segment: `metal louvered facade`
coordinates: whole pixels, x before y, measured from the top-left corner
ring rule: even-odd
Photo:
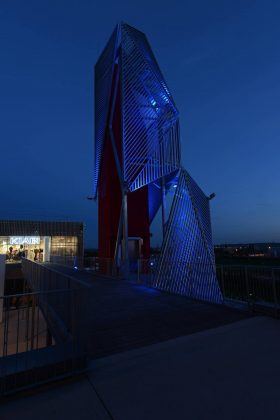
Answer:
[[[95,66],[95,163],[94,196],[96,196],[99,182],[103,148],[106,135],[106,129],[109,130],[109,114],[114,111],[113,97],[116,81],[113,77],[115,72],[120,71],[121,110],[122,124],[122,152],[121,167],[123,180],[128,186],[130,191],[134,191],[156,180],[173,172],[180,167],[179,116],[177,109],[149,45],[145,35],[139,31],[126,24],[119,24],[115,30]]]
[[[154,287],[171,292],[185,295],[192,298],[220,303],[222,302],[222,295],[220,291],[216,277],[214,255],[211,237],[211,230],[209,206],[209,200],[190,176],[185,169],[181,169],[175,193],[157,268],[156,277],[154,281]]]
[[[171,173],[180,167],[179,120],[179,114],[144,34],[127,25],[121,25],[121,46],[122,84],[121,88],[122,96],[123,139],[124,177],[131,192]]]
[[[95,173],[94,196],[98,195],[99,205],[99,256],[114,258],[116,266],[120,269],[129,261],[128,245],[129,237],[138,238],[143,241],[143,257],[148,259],[150,247],[150,225],[160,207],[162,211],[163,242],[153,287],[171,292],[218,303],[223,300],[216,277],[209,207],[209,200],[181,165],[179,113],[158,65],[145,34],[122,22],[116,28],[95,67]],[[169,218],[166,221],[165,196],[171,190],[170,186],[176,180],[177,185]],[[119,267],[119,254],[122,261]]]

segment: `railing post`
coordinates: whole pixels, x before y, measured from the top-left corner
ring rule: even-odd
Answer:
[[[276,282],[275,277],[274,270],[272,267],[271,271],[272,281],[273,295],[274,301],[274,305],[275,317],[278,317],[278,302],[276,286]]]
[[[26,350],[24,351],[28,351],[29,349],[29,345],[28,347],[29,343],[29,300],[28,302],[29,297],[28,295],[27,300],[26,313],[26,317],[25,334],[26,346]]]
[[[35,326],[35,299],[33,295],[32,298],[32,309],[31,326],[31,345],[30,349],[33,350],[34,346],[34,342]]]
[[[224,277],[224,269],[223,265],[220,266],[221,282],[222,294],[225,300],[225,292]]]
[[[247,299],[248,309],[252,311],[253,310],[252,303],[250,297],[251,297],[249,287],[248,270],[247,266],[245,266],[245,279],[246,289]]]
[[[148,261],[149,272],[148,277],[148,285],[150,288],[153,282],[152,280],[153,278],[154,266],[152,261],[151,260],[150,258]]]
[[[139,258],[137,261],[137,283],[140,283],[140,267],[141,261]]]
[[[4,304],[5,306],[5,310],[4,327],[4,331],[3,350],[3,357],[6,356],[7,356],[8,346],[9,327],[9,317],[10,307],[9,296],[8,298],[6,295]]]

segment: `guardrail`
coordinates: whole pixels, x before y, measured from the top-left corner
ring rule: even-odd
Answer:
[[[79,372],[86,368],[86,351],[85,347],[87,314],[88,307],[87,302],[89,294],[87,285],[71,277],[49,269],[41,264],[26,260],[22,260],[22,266],[25,278],[24,293],[4,296],[0,296],[0,308],[3,302],[3,319],[0,325],[0,396],[4,395],[42,383]]]
[[[114,259],[110,258],[90,257],[84,257],[83,261],[82,261],[76,257],[50,256],[50,263],[61,265],[78,269],[82,268],[93,273],[93,274],[98,275],[110,277],[115,277],[119,278],[123,277],[123,267],[121,264],[118,266],[114,263]],[[130,262],[130,273],[137,276],[137,260]]]
[[[109,258],[91,257],[85,257],[84,260],[84,269],[88,271],[90,271],[94,274],[98,275],[102,275],[114,277],[120,277],[121,275],[121,271],[120,267],[116,267],[114,263],[114,260]]]
[[[57,256],[51,255],[50,258],[50,262],[56,264],[62,265],[78,269],[79,268],[83,268],[83,259],[82,257],[74,256]]]
[[[278,317],[280,313],[280,267],[247,266],[227,265],[216,265],[216,274],[224,300],[225,304],[245,305],[250,311],[260,313],[266,313]],[[138,265],[137,282],[152,287],[154,286],[157,267],[157,257],[145,260],[138,260]],[[198,266],[203,270],[203,265],[199,264],[188,264],[189,272],[196,270]],[[180,264],[176,265],[176,269],[180,268]]]
[[[216,268],[217,278],[218,278],[221,290],[225,299],[231,301],[239,302],[247,305],[250,310],[254,312],[271,314],[278,318],[280,311],[280,267],[248,266],[224,265],[217,265]]]
[[[137,278],[137,282],[143,284],[147,286],[151,286],[152,287],[154,283],[157,265],[157,258],[152,258],[148,259],[139,259],[138,261]]]

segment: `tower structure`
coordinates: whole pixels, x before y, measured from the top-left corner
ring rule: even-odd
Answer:
[[[222,298],[216,278],[208,199],[187,172],[181,165],[179,123],[179,113],[145,35],[127,24],[121,23],[116,27],[95,66],[95,163],[94,196],[98,197],[99,231],[99,257],[114,258],[115,263],[127,273],[129,261],[134,258],[150,258],[150,225],[161,207],[162,215],[163,242],[153,286],[158,288],[191,296],[196,298],[220,302]],[[166,213],[166,195],[173,191],[173,202],[168,219]]]

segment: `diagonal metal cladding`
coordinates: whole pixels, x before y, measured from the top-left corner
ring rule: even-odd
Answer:
[[[110,108],[110,103],[112,99],[112,87],[115,64],[117,55],[118,35],[118,27],[116,27],[95,66],[95,157],[94,180],[94,198],[97,194],[99,180],[101,163],[104,143],[108,123],[108,119]]]
[[[121,24],[121,81],[122,103],[123,151],[123,162],[124,178],[128,184],[130,191],[134,191],[156,180],[173,172],[180,167],[179,114],[146,38],[144,34],[125,24]]]
[[[154,282],[154,287],[173,293],[181,294],[196,299],[217,303],[222,303],[223,299],[216,276],[213,247],[211,237],[211,229],[209,207],[209,200],[191,177],[186,170],[181,169],[179,175],[178,182],[172,205],[160,256],[158,261],[156,274]]]
[[[192,178],[186,170],[185,173],[188,180],[189,192],[192,199],[193,204],[196,215],[199,223],[201,227],[201,231],[205,245],[207,246],[209,258],[211,262],[215,265],[215,260],[213,244],[212,239],[212,233],[211,222],[209,201],[208,197],[206,197],[204,193],[197,184]]]
[[[149,158],[146,159],[146,162],[142,169],[130,186],[130,191],[134,191],[154,181],[167,176],[177,170],[180,165],[180,156],[178,152],[177,141],[179,137],[179,130],[178,121],[175,121],[173,125],[169,129],[162,137],[162,141],[156,141],[153,145],[153,150],[149,151]]]

